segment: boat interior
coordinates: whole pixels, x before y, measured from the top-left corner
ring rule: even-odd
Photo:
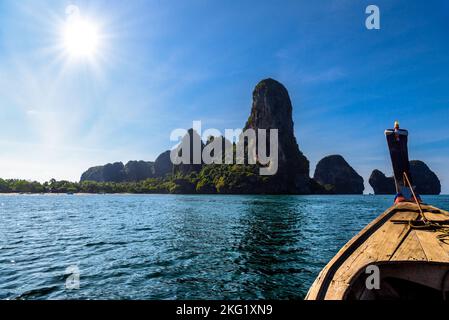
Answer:
[[[449,301],[449,263],[433,263],[418,261],[409,261],[399,262],[398,261],[374,264],[379,268],[379,287],[368,290],[367,282],[371,281],[372,272],[367,272],[366,267],[361,269],[354,277],[345,294],[345,300],[432,300]]]

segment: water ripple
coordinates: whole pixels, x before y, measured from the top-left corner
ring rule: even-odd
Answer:
[[[142,195],[42,196],[1,196],[0,225],[0,299],[301,299],[325,263],[356,233],[391,204],[391,197],[346,196],[198,196]],[[67,267],[75,266],[80,271],[80,290],[65,289]],[[449,196],[428,198],[433,204],[448,209]]]

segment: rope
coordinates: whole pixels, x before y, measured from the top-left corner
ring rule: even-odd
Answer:
[[[417,197],[411,184],[407,174],[408,173],[404,172],[404,179],[407,183],[412,193],[413,197],[415,201],[418,206],[420,214],[421,219],[425,222],[427,222],[427,220],[422,209],[420,202]]]
[[[441,233],[437,237],[438,240],[446,244],[449,244],[449,227],[446,227],[434,221],[429,221],[426,217],[422,209],[421,204],[417,197],[408,177],[408,176],[404,171],[404,179],[408,185],[412,193],[414,199],[419,209],[420,215],[420,220],[415,221],[411,220],[409,222],[409,226],[411,229],[422,230],[427,230],[435,232],[437,231]]]

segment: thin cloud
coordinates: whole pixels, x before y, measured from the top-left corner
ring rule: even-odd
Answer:
[[[302,76],[300,79],[302,83],[309,84],[324,83],[333,82],[342,79],[346,77],[346,73],[341,69],[337,67],[334,67],[329,69],[315,73],[307,74]]]

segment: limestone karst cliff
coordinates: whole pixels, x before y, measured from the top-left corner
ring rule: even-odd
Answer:
[[[324,187],[327,193],[336,194],[363,194],[364,188],[364,180],[347,162],[341,155],[332,155],[324,158],[318,162],[314,175],[314,180],[322,186]]]
[[[437,195],[441,193],[441,184],[436,174],[422,161],[416,160],[412,160],[410,163],[410,173],[412,177],[412,181],[416,188],[416,192],[422,195]],[[396,193],[395,183],[393,177],[386,177],[384,173],[376,169],[371,175],[369,182],[376,194],[392,194]]]

